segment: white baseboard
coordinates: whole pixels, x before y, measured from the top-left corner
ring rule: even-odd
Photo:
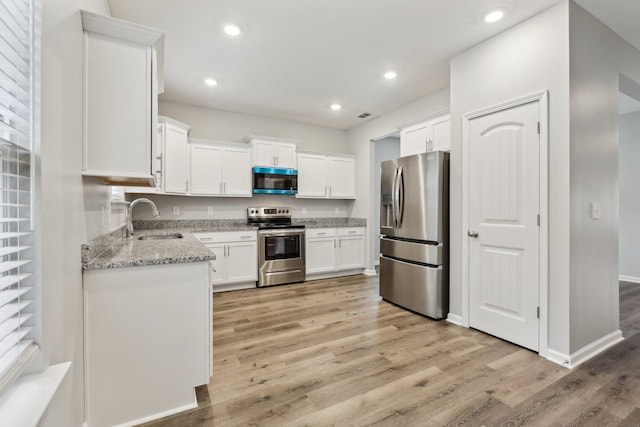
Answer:
[[[449,313],[446,319],[446,321],[459,326],[463,326],[462,319],[462,318],[460,315]]]
[[[231,284],[219,285],[213,285],[213,293],[237,290],[247,289],[251,289],[256,288],[256,282],[251,282],[235,283]]]
[[[377,274],[376,270],[374,269],[368,270],[370,269],[365,269],[367,270],[364,270],[363,274],[369,276],[376,276]]]
[[[640,284],[640,277],[629,276],[625,275],[619,275],[619,280],[622,281],[629,282],[633,283]]]
[[[624,340],[621,330],[617,330],[583,347],[579,350],[569,355],[556,351],[552,349],[548,349],[547,359],[557,364],[573,369],[620,342]]]

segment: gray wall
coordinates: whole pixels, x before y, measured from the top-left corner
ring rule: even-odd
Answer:
[[[619,130],[619,179],[620,191],[619,202],[620,206],[619,247],[619,274],[621,279],[640,283],[640,191],[638,187],[640,180],[640,138],[640,112],[620,115]]]
[[[341,153],[348,153],[346,132],[342,130],[299,123],[285,120],[268,118],[253,115],[230,112],[193,106],[161,100],[159,104],[159,114],[184,122],[192,126],[190,137],[239,142],[247,135],[252,134],[290,139],[295,140],[299,150]]]
[[[102,209],[110,206],[110,188],[81,177],[82,157],[82,57],[83,45],[79,8],[109,15],[109,6],[106,0],[42,0],[42,62],[41,185],[40,200],[43,214],[41,227],[42,239],[42,266],[41,283],[43,324],[41,346],[44,365],[72,361],[71,369],[42,420],[40,426],[81,426],[84,418],[83,381],[83,330],[82,281],[79,245],[117,225],[102,221]]]
[[[600,339],[616,333],[619,328],[617,272],[618,268],[618,82],[620,72],[635,81],[640,81],[640,53],[573,2],[563,1],[558,5],[455,57],[451,62],[452,161],[451,165],[452,187],[451,204],[452,224],[462,224],[452,228],[451,312],[466,316],[461,296],[462,246],[464,225],[462,221],[462,115],[542,90],[549,92],[549,171],[548,180],[549,202],[548,349],[560,354],[569,355]],[[601,205],[602,219],[591,220],[591,204],[595,202]]]
[[[569,353],[569,201],[569,53],[568,3],[562,3],[454,57],[451,62],[451,107],[452,129],[451,168],[451,245],[450,310],[452,314],[464,317],[469,314],[463,309],[462,290],[462,252],[462,240],[466,235],[467,225],[462,223],[462,118],[465,114],[544,90],[549,90],[549,223],[550,231],[549,270],[549,347],[565,354]]]
[[[618,104],[620,72],[635,82],[640,82],[640,53],[611,30],[574,3],[570,3],[570,32],[571,60],[570,67],[571,93],[570,205],[571,243],[570,247],[571,319],[571,352],[575,351],[590,343],[619,329],[618,270],[619,191],[618,154],[619,139],[618,132],[619,121]],[[592,202],[600,203],[603,217],[599,220],[591,220],[589,207]]]

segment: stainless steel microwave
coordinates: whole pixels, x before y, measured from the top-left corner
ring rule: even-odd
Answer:
[[[279,194],[292,195],[297,194],[297,183],[298,171],[294,169],[257,167],[253,167],[253,193],[258,194]]]

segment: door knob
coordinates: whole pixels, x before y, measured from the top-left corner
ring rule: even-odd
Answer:
[[[478,232],[469,230],[468,232],[468,236],[473,238],[477,238],[479,235],[479,233]]]

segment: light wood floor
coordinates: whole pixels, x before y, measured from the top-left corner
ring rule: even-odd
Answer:
[[[477,331],[427,319],[380,300],[377,277],[352,276],[348,278],[214,294],[214,375],[209,385],[198,388],[199,408],[146,425],[155,427],[184,426],[461,426],[640,426],[640,285],[621,283],[621,326],[627,340],[575,370],[568,370],[545,360],[534,353]]]

